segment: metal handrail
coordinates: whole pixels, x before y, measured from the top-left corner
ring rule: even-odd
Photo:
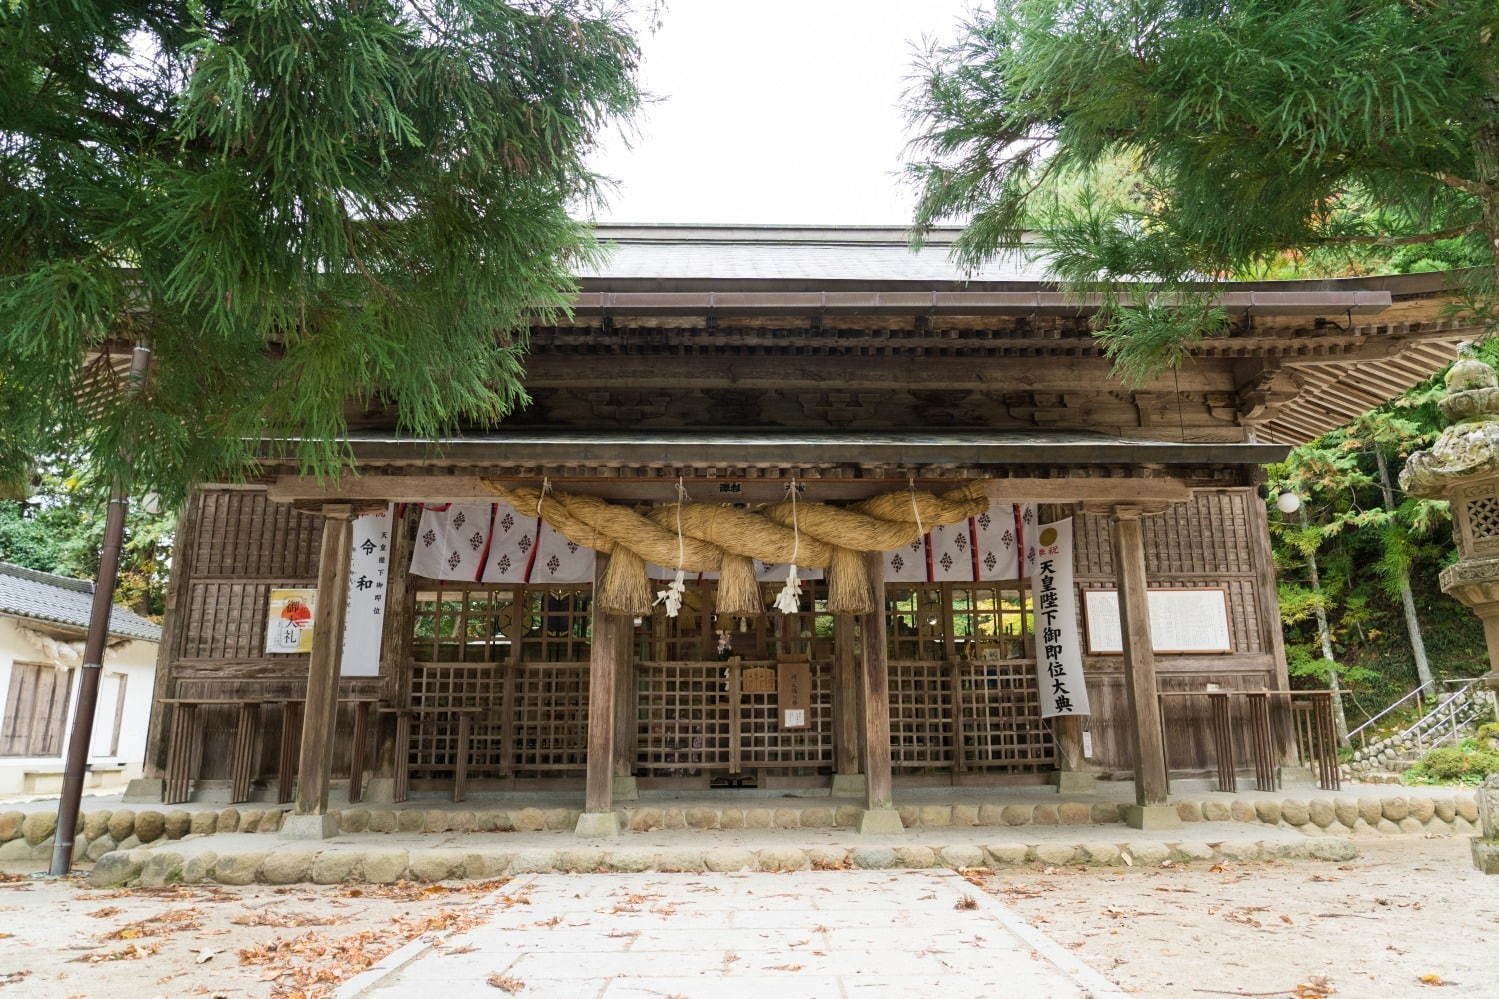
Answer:
[[[1364,746],[1365,731],[1386,715],[1390,714],[1413,698],[1420,699],[1427,686],[1423,684],[1418,686],[1348,733],[1350,743],[1355,737],[1360,738],[1360,749]]]
[[[1449,694],[1434,707],[1410,725],[1398,732],[1385,737],[1387,739],[1402,739],[1412,734],[1433,726],[1428,724],[1445,713],[1450,714],[1454,713],[1453,704],[1466,698],[1471,688],[1478,678],[1471,678],[1460,681],[1453,681],[1461,684],[1456,690]],[[1425,685],[1419,686],[1403,697],[1350,732],[1350,740],[1357,735],[1360,739],[1360,748],[1368,748],[1363,732],[1376,721],[1413,697],[1419,696],[1425,689]]]

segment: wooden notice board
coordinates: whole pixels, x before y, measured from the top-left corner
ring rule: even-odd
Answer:
[[[779,720],[781,729],[804,729],[808,727],[811,702],[811,675],[810,664],[804,659],[799,661],[787,658],[777,664],[777,685]]]
[[[1152,588],[1147,592],[1153,650],[1161,654],[1206,654],[1231,653],[1233,649],[1226,588],[1221,587],[1195,588]],[[1088,654],[1099,655],[1122,654],[1123,648],[1120,627],[1117,590],[1112,589],[1091,589],[1083,591]]]

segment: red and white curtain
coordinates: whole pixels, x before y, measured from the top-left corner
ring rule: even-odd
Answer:
[[[1036,514],[1034,504],[1016,504],[993,501],[988,511],[955,524],[934,528],[909,545],[885,554],[885,581],[911,583],[996,581],[1028,578],[1036,564]]]
[[[534,514],[527,516],[506,503],[452,503],[424,506],[413,552],[411,573],[433,579],[499,583],[556,584],[592,582],[596,552],[565,538]]]
[[[411,573],[433,579],[499,583],[555,584],[591,582],[596,552],[563,537],[536,515],[525,515],[506,503],[469,503],[424,505],[411,564]],[[973,582],[1029,578],[1036,560],[1036,516],[1034,504],[1013,504],[995,501],[986,512],[956,524],[934,528],[909,545],[885,554],[886,582]],[[787,566],[755,560],[756,577],[763,582],[784,582]],[[652,579],[672,579],[675,571],[650,565],[647,570]],[[822,579],[822,569],[801,568],[798,575],[805,580]],[[701,577],[712,580],[717,575],[709,572]]]

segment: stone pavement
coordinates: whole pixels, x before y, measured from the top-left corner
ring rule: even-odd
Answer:
[[[598,875],[586,878],[539,874],[512,882],[495,895],[493,916],[476,928],[432,944],[417,940],[338,989],[337,999],[455,999],[513,994],[577,999],[765,999],[854,999],[858,997],[1051,999],[1122,998],[1123,992],[1002,904],[952,872],[829,871],[785,876],[771,873]]]

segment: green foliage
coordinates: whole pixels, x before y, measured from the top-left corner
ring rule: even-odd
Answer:
[[[1209,4],[1176,0],[1013,0],[973,14],[954,43],[930,46],[921,58],[907,108],[915,132],[907,172],[920,191],[914,219],[918,231],[950,218],[966,222],[954,255],[969,267],[1019,246],[1050,260],[1067,289],[1103,293],[1105,304],[1094,320],[1121,375],[1136,379],[1179,360],[1184,345],[1227,328],[1209,305],[1215,278],[1257,274],[1279,277],[1286,267],[1337,274],[1366,269],[1424,270],[1478,264],[1467,304],[1486,310],[1495,261],[1484,233],[1484,210],[1499,203],[1499,110],[1490,97],[1499,86],[1499,7],[1490,0],[1262,0]],[[1161,295],[1129,297],[1124,282],[1150,282]],[[1132,172],[1132,184],[1119,183],[1120,167]]]
[[[0,501],[0,560],[47,572],[84,579],[95,579],[104,526],[105,497],[86,485],[90,478],[66,463],[49,463],[36,478],[32,495],[28,501]],[[125,545],[121,553],[116,602],[144,615],[159,618],[165,611],[165,596],[177,516],[171,511],[149,514],[135,501],[127,513]]]
[[[1402,782],[1408,784],[1426,784],[1451,783],[1474,786],[1479,785],[1491,774],[1499,774],[1499,751],[1479,746],[1469,740],[1458,746],[1433,749],[1424,755],[1417,763],[1402,774]]]
[[[1353,723],[1401,697],[1418,682],[1411,643],[1398,595],[1401,582],[1410,584],[1425,646],[1437,681],[1481,675],[1489,666],[1480,622],[1468,609],[1439,591],[1437,575],[1454,557],[1447,504],[1405,497],[1395,484],[1406,456],[1426,445],[1445,424],[1435,405],[1441,378],[1435,378],[1348,425],[1292,450],[1285,462],[1268,468],[1267,502],[1290,675],[1310,685],[1326,684],[1330,667],[1350,696],[1344,700]],[[1301,496],[1308,517],[1280,514],[1272,500],[1284,490]],[[1323,655],[1315,618],[1319,609],[1327,616],[1333,651],[1333,665]],[[1378,471],[1378,453],[1383,453],[1392,484],[1393,508],[1386,506]],[[1474,354],[1492,364],[1499,360],[1499,347],[1490,342],[1477,346]],[[1311,585],[1309,556],[1318,559],[1320,590]]]
[[[525,399],[520,380],[529,316],[556,314],[570,298],[573,268],[594,250],[587,228],[569,219],[568,206],[598,194],[584,159],[599,132],[637,108],[637,48],[612,0],[446,0],[338,4],[232,3],[8,3],[0,10],[0,482],[22,482],[37,454],[82,453],[89,478],[158,489],[174,500],[191,481],[239,476],[265,447],[320,473],[336,473],[346,460],[347,413],[388,407],[403,432],[432,437],[468,424],[492,425]],[[154,367],[139,396],[121,393],[117,362],[140,336],[150,339]]]

